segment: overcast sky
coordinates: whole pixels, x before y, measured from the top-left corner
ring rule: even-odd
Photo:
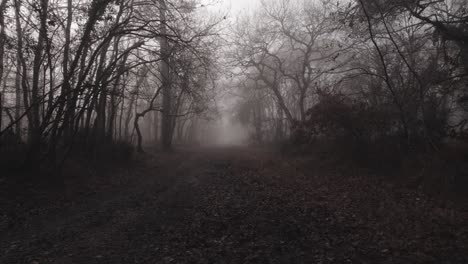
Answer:
[[[236,12],[242,11],[246,9],[248,10],[250,8],[254,7],[260,1],[256,0],[222,0],[224,5],[228,7],[231,7],[231,11]]]
[[[260,0],[208,0],[209,3],[212,3],[212,7],[224,13],[225,12],[229,11],[231,17],[236,15],[242,12],[250,10],[254,8],[259,4]]]

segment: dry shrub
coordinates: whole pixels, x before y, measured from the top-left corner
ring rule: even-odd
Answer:
[[[124,141],[115,141],[113,142],[109,142],[105,144],[100,145],[99,148],[98,152],[101,153],[100,158],[114,162],[126,162],[131,161],[134,153],[134,147],[131,143]]]
[[[307,120],[302,123],[298,123],[293,127],[291,141],[283,146],[283,150],[290,154],[309,155],[315,155],[324,160],[329,159],[355,167],[370,169],[375,175],[381,175],[414,188],[422,188],[432,193],[453,193],[468,190],[468,144],[458,141],[448,144],[444,142],[445,128],[444,112],[439,109],[426,108],[426,118],[425,122],[414,121],[410,141],[402,133],[399,117],[392,107],[381,106],[377,107],[339,95],[323,96],[319,103],[307,111]],[[422,124],[429,130],[426,135],[432,139],[429,143],[422,135]]]
[[[0,166],[3,171],[7,171],[20,168],[26,156],[27,147],[16,135],[15,136],[11,130],[5,132],[0,138]]]
[[[396,120],[395,114],[391,111],[384,108],[377,108],[365,103],[352,100],[345,96],[339,95],[329,95],[321,97],[321,101],[307,111],[307,118],[305,122],[295,124],[292,130],[291,144],[299,148],[314,148],[320,142],[321,145],[328,145],[332,148],[336,145],[342,151],[349,151],[354,155],[367,156],[368,151],[373,152],[374,145],[379,145],[384,148],[394,148],[397,140],[399,131]],[[385,144],[388,140],[392,144]],[[399,149],[399,142],[396,146]]]

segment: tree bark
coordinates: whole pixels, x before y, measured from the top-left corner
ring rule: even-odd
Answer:
[[[6,35],[5,30],[5,19],[4,14],[6,6],[7,0],[2,0],[0,4],[0,83],[2,83],[4,70],[4,62],[5,44]]]
[[[64,81],[61,88],[62,88],[61,93],[66,96],[66,100],[69,104],[72,100],[72,95],[70,91],[69,63],[71,38],[71,28],[73,16],[72,9],[72,0],[67,0],[67,17],[65,31],[65,42],[64,46],[62,66],[63,78]],[[64,125],[64,133],[66,138],[70,138],[71,134],[70,130],[73,126],[72,121],[70,115],[65,115]]]
[[[23,51],[23,36],[21,23],[20,18],[20,12],[21,4],[20,0],[15,0],[15,12],[16,32],[18,40],[17,41],[17,53],[18,69],[21,69],[21,85],[23,98],[23,106],[25,110],[28,122],[28,141],[31,136],[29,127],[32,127],[32,121],[31,112],[26,110],[29,109],[29,86],[27,78],[27,67]]]
[[[154,136],[154,142],[159,142],[159,111],[154,111],[153,116],[153,124]]]
[[[15,128],[15,133],[19,140],[21,140],[21,123],[22,123],[20,119],[21,115],[21,106],[22,102],[21,95],[21,73],[20,75],[21,69],[21,62],[19,58],[18,54],[16,54],[16,64],[15,85],[15,120],[17,120],[17,122]]]
[[[96,115],[94,131],[95,135],[95,146],[96,146],[106,140],[105,136],[106,134],[106,115],[107,93],[108,95],[107,86],[107,77],[108,75],[105,70],[105,66],[107,57],[107,52],[111,42],[107,42],[101,52],[99,66],[97,70],[96,79],[96,84],[95,89],[99,89],[99,93],[96,93],[96,96],[98,96],[96,108]]]
[[[172,98],[169,67],[169,46],[167,38],[167,27],[166,14],[167,8],[165,0],[159,0],[160,24],[160,31],[161,35],[160,40],[161,64],[161,78],[163,90],[162,108],[161,137],[161,143],[163,151],[169,151],[172,147],[172,110],[171,112],[172,104]]]
[[[110,101],[109,114],[107,130],[107,136],[111,141],[113,138],[113,132],[115,124],[116,117],[118,104],[115,102],[118,100],[116,100],[118,92],[121,79],[121,74],[124,72],[125,64],[127,60],[128,56],[125,56],[122,60],[122,61],[117,71],[118,75],[113,84],[113,87],[110,94]],[[116,44],[114,47],[115,50],[118,50],[118,45],[117,47],[118,40],[116,40]]]
[[[0,92],[0,131],[2,131],[3,123],[3,94],[4,93]]]
[[[0,83],[2,83],[4,70],[4,49],[6,36],[5,31],[5,21],[4,14],[7,1],[8,0],[3,0],[0,4],[0,28],[1,26],[0,33]],[[0,131],[2,130],[2,126],[3,106],[3,96],[1,92],[0,95]]]
[[[40,9],[39,13],[40,21],[40,27],[38,39],[34,54],[33,69],[33,73],[31,93],[31,100],[33,123],[32,121],[33,127],[34,139],[37,140],[40,135],[39,126],[40,128],[40,101],[41,101],[39,93],[39,78],[41,71],[41,67],[44,48],[44,44],[47,36],[47,20],[48,4],[48,0],[40,0]],[[37,144],[37,142],[34,143]]]
[[[125,129],[125,137],[128,141],[129,137],[129,125],[131,120],[132,114],[133,106],[138,98],[139,90],[148,72],[148,69],[145,65],[143,69],[139,71],[141,75],[139,76],[135,87],[133,91],[132,90],[132,95],[130,99],[129,106],[128,110],[127,111],[124,131]]]

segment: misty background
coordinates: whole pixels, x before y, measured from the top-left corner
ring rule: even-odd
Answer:
[[[0,263],[71,263],[158,263],[322,263],[468,263],[468,0],[89,0],[0,0]]]

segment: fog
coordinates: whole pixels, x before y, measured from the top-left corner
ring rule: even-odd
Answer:
[[[55,264],[90,264],[323,263],[416,263],[468,264],[468,0],[88,0],[0,0],[0,263]]]

